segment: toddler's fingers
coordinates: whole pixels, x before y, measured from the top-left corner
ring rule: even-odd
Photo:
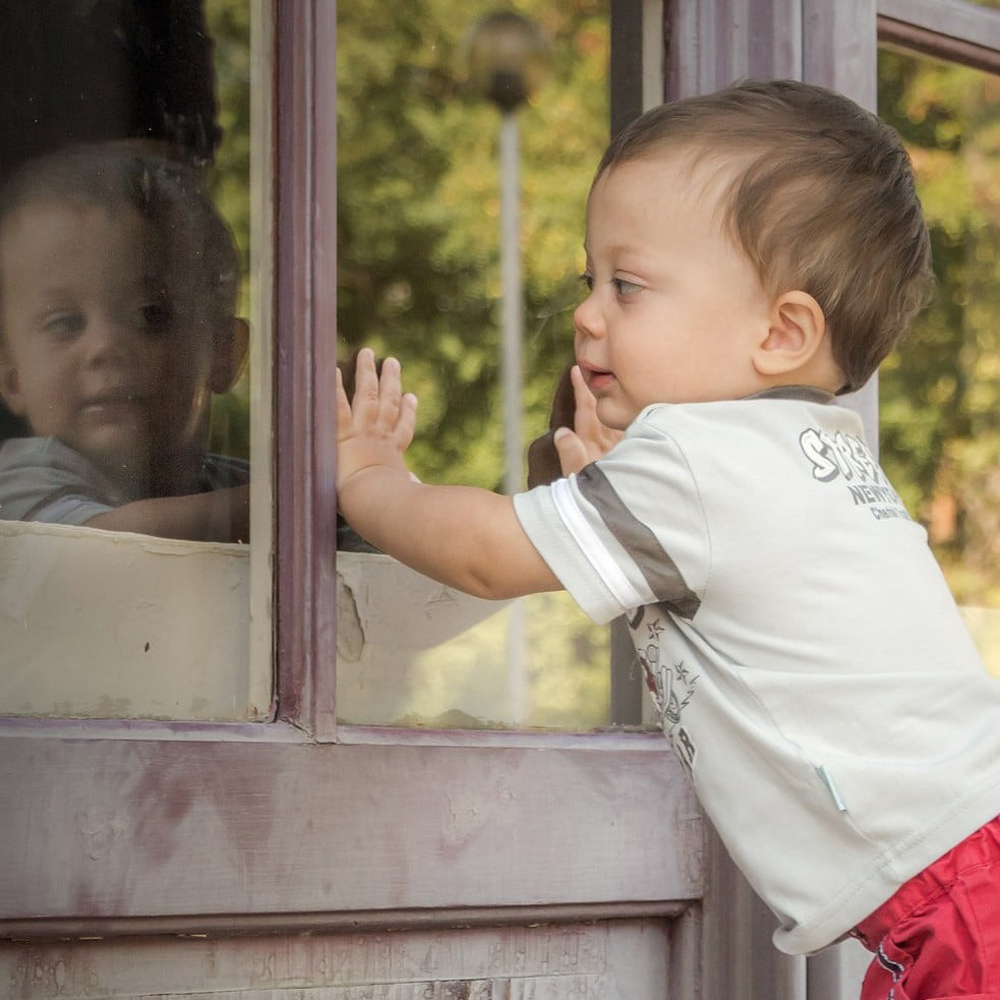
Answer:
[[[597,400],[587,385],[578,366],[574,366],[571,375],[576,405],[574,415],[574,430],[581,439],[590,461],[603,456],[623,437],[622,432],[604,425],[597,414]]]
[[[571,380],[573,385],[575,405],[574,418],[574,426],[578,433],[592,436],[600,425],[596,410],[597,402],[595,397],[587,385],[579,366],[574,366],[571,372]]]
[[[336,409],[337,437],[338,441],[344,440],[352,432],[352,409],[345,390],[342,371],[338,365],[336,372]]]
[[[582,439],[574,432],[564,427],[556,430],[553,436],[553,440],[559,459],[561,471],[564,476],[581,471],[590,461],[587,449]]]
[[[378,398],[378,410],[375,422],[381,428],[388,431],[394,430],[398,421],[402,395],[401,384],[401,367],[399,361],[392,357],[387,357],[382,361]]]
[[[361,417],[370,422],[376,418],[379,402],[379,380],[376,368],[374,352],[369,348],[363,348],[357,353],[355,369],[355,389],[351,407],[354,415]]]
[[[579,365],[572,365],[570,377],[573,388],[575,405],[578,413],[586,409],[596,410],[596,399],[586,383]]]
[[[413,393],[406,393],[401,398],[394,432],[397,443],[401,450],[405,451],[413,440],[416,424],[416,416],[418,403],[417,398]]]

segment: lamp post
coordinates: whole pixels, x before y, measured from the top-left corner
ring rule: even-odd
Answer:
[[[499,137],[501,288],[501,377],[504,424],[504,490],[512,495],[522,488],[521,406],[523,322],[523,292],[520,232],[519,132],[516,112],[542,80],[548,65],[548,46],[536,25],[517,13],[506,11],[486,15],[471,28],[466,43],[466,57],[470,82],[477,91],[493,103],[501,112]],[[528,712],[524,654],[526,643],[524,608],[519,601],[510,607],[508,634],[508,679],[511,713],[516,724],[524,721]]]
[[[505,492],[515,494],[522,486],[520,417],[521,403],[523,320],[523,291],[520,247],[519,194],[519,133],[516,112],[540,82],[547,68],[548,47],[537,27],[521,15],[506,11],[487,15],[474,25],[467,38],[466,53],[470,81],[473,87],[495,105],[501,113],[499,136],[501,285],[502,289],[501,317],[502,333],[501,378],[503,388],[505,435]]]

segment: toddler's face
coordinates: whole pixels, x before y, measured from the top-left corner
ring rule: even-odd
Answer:
[[[35,436],[54,436],[86,457],[135,495],[145,495],[163,479],[163,472],[195,455],[200,460],[211,392],[212,337],[193,309],[169,294],[163,262],[153,248],[162,245],[137,212],[45,200],[26,203],[9,217],[0,234],[0,391],[10,408],[28,421]]]
[[[625,429],[644,407],[652,403],[704,401],[739,398],[759,390],[751,355],[755,336],[767,332],[770,302],[750,261],[720,228],[718,192],[721,176],[710,179],[698,169],[692,172],[662,155],[615,165],[596,182],[589,199],[586,236],[588,296],[574,314],[576,357],[586,380],[596,398],[599,418],[610,427]]]

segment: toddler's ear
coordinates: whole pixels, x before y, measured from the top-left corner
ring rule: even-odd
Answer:
[[[219,394],[227,392],[233,385],[241,374],[246,361],[249,341],[249,324],[244,318],[234,317],[230,326],[217,333],[214,340],[210,387],[212,392]]]
[[[24,401],[20,389],[19,378],[17,370],[4,352],[0,349],[0,396],[7,407],[15,416],[23,416],[25,411]]]
[[[765,376],[786,377],[804,371],[829,347],[825,344],[827,328],[824,312],[814,297],[806,292],[796,290],[783,293],[773,303],[767,333],[755,347],[753,361],[757,371]]]

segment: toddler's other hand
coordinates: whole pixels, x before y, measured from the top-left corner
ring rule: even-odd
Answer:
[[[573,429],[562,427],[556,429],[553,438],[563,476],[578,472],[585,466],[605,454],[623,437],[623,432],[608,427],[599,420],[596,409],[596,399],[586,384],[578,365],[574,365],[570,373],[575,403]]]

